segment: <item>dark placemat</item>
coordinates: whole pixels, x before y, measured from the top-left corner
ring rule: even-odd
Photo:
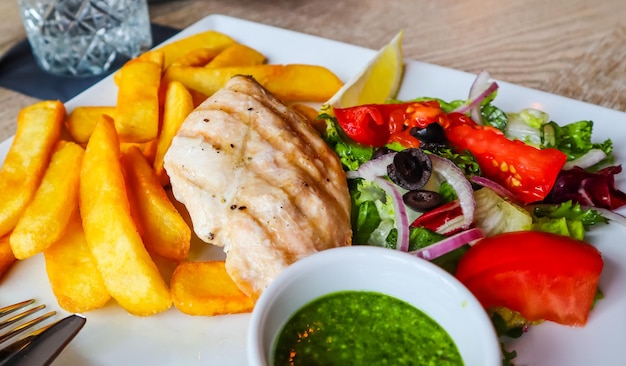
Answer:
[[[128,60],[118,57],[109,71],[99,76],[78,78],[58,76],[47,73],[39,68],[32,54],[30,45],[26,39],[13,47],[0,59],[0,86],[32,97],[44,100],[60,100],[65,102],[112,73],[124,64]],[[151,27],[154,46],[178,33],[178,29],[152,23]]]

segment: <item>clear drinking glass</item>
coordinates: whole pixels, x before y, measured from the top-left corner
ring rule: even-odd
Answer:
[[[107,71],[118,55],[133,58],[151,47],[152,41],[148,9],[146,0],[17,0],[19,5],[23,22],[35,59],[42,69],[52,74],[83,77],[101,74]]]

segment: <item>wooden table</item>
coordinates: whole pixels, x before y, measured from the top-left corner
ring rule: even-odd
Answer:
[[[495,0],[436,1],[418,0],[275,0],[180,0],[170,1],[153,1],[150,6],[151,20],[155,23],[183,28],[210,14],[224,14],[377,49],[386,43],[401,29],[405,29],[404,50],[406,57],[474,73],[484,69],[489,71],[494,78],[581,100],[626,112],[626,0],[556,0],[552,1],[538,0],[505,1]],[[0,13],[4,16],[0,26],[0,56],[25,37],[18,10],[16,0],[0,1]],[[32,98],[0,87],[0,142],[14,133],[16,116],[20,108],[36,101]]]

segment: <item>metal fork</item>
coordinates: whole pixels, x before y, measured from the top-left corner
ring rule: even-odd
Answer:
[[[35,299],[31,299],[1,308],[0,309],[0,331],[13,325],[17,325],[15,327],[9,330],[4,333],[0,333],[0,346],[3,346],[5,342],[19,334],[31,328],[45,320],[57,314],[56,311],[51,311],[31,320],[18,324],[22,320],[39,311],[45,309],[46,305],[44,304],[28,308],[31,305],[35,303]],[[24,311],[10,317],[7,316],[21,309],[25,309]],[[36,331],[38,334],[47,328],[45,327]]]
[[[57,311],[51,311],[33,319],[27,320],[29,316],[44,309],[47,305],[30,306],[36,302],[33,298],[19,303],[0,308],[0,330],[13,326],[10,330],[0,334],[0,365],[4,366],[25,364],[32,365],[49,365],[82,327],[86,319],[74,315],[69,316],[59,321],[53,322],[37,329],[14,341],[9,341],[21,333],[32,328],[36,325],[55,315]],[[7,316],[19,310],[23,311],[10,317]],[[49,328],[50,332],[46,332]]]

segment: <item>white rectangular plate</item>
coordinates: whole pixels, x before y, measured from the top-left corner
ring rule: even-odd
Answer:
[[[210,317],[190,317],[173,309],[161,314],[146,318],[131,316],[112,301],[105,308],[87,313],[86,327],[60,356],[57,363],[61,365],[118,365],[122,364],[153,365],[245,365],[246,330],[250,314]],[[600,285],[605,297],[592,312],[588,324],[583,328],[572,328],[546,323],[533,327],[521,338],[512,342],[509,348],[517,350],[516,365],[618,365],[626,360],[625,336],[626,320],[626,229],[615,223],[589,233],[587,238],[604,254],[605,266]],[[220,31],[264,53],[271,63],[306,63],[323,65],[334,71],[342,80],[347,81],[373,56],[374,51],[351,45],[220,15],[211,15],[179,33],[176,39],[209,29]],[[526,107],[538,108],[550,113],[552,119],[562,124],[589,118],[595,122],[594,137],[598,142],[610,137],[614,143],[617,163],[626,161],[626,124],[626,114],[585,103],[499,81],[501,87],[495,104],[507,111],[517,111]],[[424,96],[438,97],[447,100],[465,98],[475,75],[409,60],[399,98],[408,99]],[[0,285],[0,305],[35,297],[55,308],[57,304],[49,286],[42,255],[15,264]],[[68,110],[79,105],[115,105],[116,89],[110,76],[67,103]],[[4,160],[10,144],[11,138],[0,145],[0,161]],[[617,187],[626,188],[625,179],[619,178]]]

